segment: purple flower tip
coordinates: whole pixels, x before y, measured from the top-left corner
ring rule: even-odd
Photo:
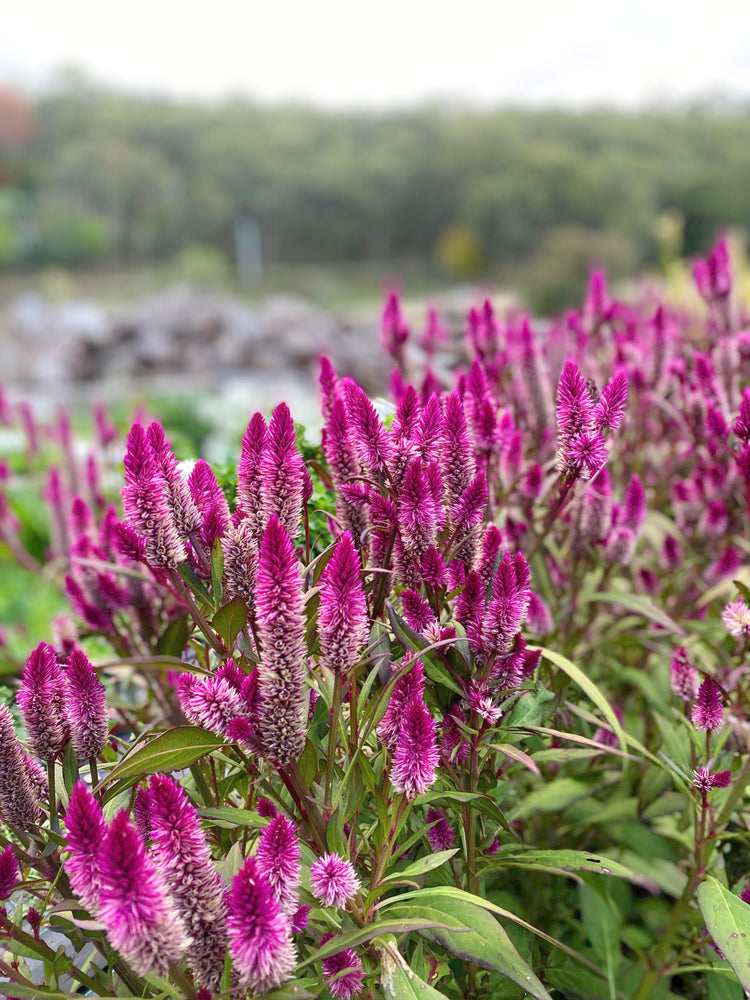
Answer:
[[[295,949],[291,939],[291,929],[289,921],[276,902],[269,884],[260,871],[254,858],[249,858],[233,880],[228,896],[228,925],[231,953],[243,988],[262,993],[278,986],[291,976],[296,960]]]
[[[360,888],[360,882],[353,867],[350,862],[333,853],[325,855],[310,867],[310,883],[313,894],[326,906],[332,906],[340,910],[348,899],[352,898]]]
[[[692,714],[692,720],[697,729],[712,732],[718,731],[721,727],[723,722],[723,707],[721,691],[718,686],[712,678],[708,677],[701,684]]]
[[[67,668],[67,678],[68,682],[66,710],[74,751],[79,760],[96,757],[100,754],[107,742],[108,730],[105,701],[105,690],[98,678],[92,665],[81,649],[74,649],[70,655]]]
[[[265,876],[282,911],[288,916],[292,916],[298,907],[298,895],[295,889],[300,880],[300,846],[294,826],[288,818],[282,814],[277,814],[261,834],[255,857],[256,863],[261,873]]]
[[[410,799],[426,792],[436,779],[436,770],[439,759],[439,753],[436,740],[436,727],[433,719],[421,698],[414,698],[405,708],[390,774],[390,780],[395,791],[403,793]]]
[[[432,808],[427,811],[426,821],[429,825],[427,832],[428,841],[433,851],[439,851],[448,850],[452,848],[455,842],[455,833],[449,824],[444,814],[439,810]]]
[[[12,845],[9,844],[0,855],[0,902],[8,899],[11,895],[20,878],[20,869]]]
[[[338,1000],[350,1000],[359,995],[362,989],[364,980],[364,971],[362,963],[355,950],[350,947],[322,960],[323,971],[331,996]],[[329,933],[323,936],[321,940],[321,946],[325,944],[332,939],[334,935]]]

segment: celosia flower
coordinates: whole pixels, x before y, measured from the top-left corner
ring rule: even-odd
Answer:
[[[264,754],[270,760],[283,765],[301,753],[306,739],[306,706],[304,700],[305,621],[301,578],[292,542],[276,515],[272,515],[267,524],[260,549],[256,594],[257,627],[261,645],[261,660],[258,668]]]
[[[320,605],[318,625],[321,659],[323,664],[344,678],[358,661],[361,649],[367,637],[367,605],[361,578],[361,561],[353,543],[351,533],[347,531],[339,539],[323,572],[320,582]]]
[[[484,471],[480,471],[467,486],[462,496],[451,508],[450,516],[452,525],[463,531],[468,531],[480,523],[484,515],[489,496],[488,484]]]
[[[68,685],[65,712],[70,729],[71,738],[76,756],[81,760],[97,757],[106,745],[108,730],[105,701],[105,690],[98,678],[92,665],[81,649],[74,649],[69,658],[66,672]]]
[[[249,519],[245,518],[236,525],[229,525],[222,539],[223,563],[223,584],[227,598],[239,597],[247,606],[249,616],[254,617],[255,597],[255,586],[257,569],[258,551],[254,527]]]
[[[260,871],[254,858],[248,858],[240,871],[234,878],[227,898],[230,947],[235,969],[239,976],[241,987],[257,993],[263,993],[279,985],[291,976],[296,962],[296,953],[291,938],[290,922],[278,905],[267,881]]]
[[[8,899],[12,894],[20,878],[20,870],[16,856],[12,845],[8,844],[4,851],[0,855],[0,902]]]
[[[623,505],[618,518],[618,523],[630,529],[634,534],[638,533],[646,514],[646,501],[644,488],[638,475],[632,474],[625,492]]]
[[[125,810],[121,810],[115,817],[101,845],[99,858],[101,882],[98,917],[105,926],[111,944],[125,959],[139,976],[152,972],[165,976],[171,963],[181,959],[190,941],[183,922],[166,894],[165,888]]]
[[[298,534],[302,512],[305,477],[305,465],[297,447],[294,425],[288,406],[283,402],[274,409],[260,463],[261,479],[261,498],[265,517],[276,514],[282,526],[292,539]]]
[[[69,854],[64,866],[69,878],[71,887],[85,908],[92,914],[97,914],[102,878],[102,854],[107,828],[100,805],[82,781],[78,781],[72,791],[64,820],[66,831],[66,844]]]
[[[733,428],[734,434],[743,442],[750,442],[750,387],[745,387],[742,391],[742,396],[739,408],[739,413]]]
[[[436,542],[442,510],[440,495],[435,496],[428,481],[427,468],[420,457],[416,457],[408,466],[397,499],[398,522],[401,536],[406,551],[410,557],[419,558],[432,545]]]
[[[462,764],[468,759],[471,748],[459,724],[466,722],[464,713],[460,705],[455,704],[444,714],[441,725],[440,752],[445,762]]]
[[[259,816],[267,818],[274,818],[278,813],[277,808],[273,802],[263,797],[258,797],[256,804],[256,810]]]
[[[701,684],[692,713],[692,720],[697,729],[712,732],[718,731],[721,727],[723,722],[723,707],[721,690],[712,678],[708,677]]]
[[[732,276],[726,240],[720,239],[706,260],[699,259],[695,264],[693,270],[693,275],[699,294],[707,301],[717,298],[724,298],[729,295],[732,285]]]
[[[398,294],[394,291],[389,294],[384,311],[382,321],[382,342],[385,349],[395,360],[400,361],[403,351],[403,347],[409,335],[409,327],[401,314]]]
[[[427,812],[426,821],[429,825],[426,833],[429,844],[433,851],[442,851],[451,849],[455,842],[455,832],[451,827],[445,815],[441,811],[431,807]]]
[[[399,734],[389,778],[395,791],[405,794],[408,799],[412,799],[428,790],[435,780],[439,754],[436,741],[436,727],[433,718],[420,698],[413,698],[406,707],[403,713],[401,730]]]
[[[188,479],[188,485],[192,499],[200,513],[200,538],[210,553],[217,538],[221,538],[229,526],[231,517],[228,505],[221,487],[208,463],[201,459],[194,466]]]
[[[364,971],[362,963],[353,948],[345,948],[344,950],[322,960],[323,974],[332,997],[338,1000],[350,1000],[360,994],[364,981]],[[325,945],[335,935],[328,933],[321,938],[321,946]]]
[[[605,552],[609,560],[616,565],[627,566],[632,559],[635,549],[636,539],[632,530],[624,526],[616,526],[608,537],[605,548]]]
[[[528,565],[522,553],[518,552],[513,556],[505,551],[492,580],[492,594],[482,620],[481,633],[481,648],[476,651],[487,659],[509,651],[525,619],[530,597],[530,577]]]
[[[152,834],[151,821],[151,796],[147,787],[139,786],[137,789],[133,805],[133,818],[136,829],[142,840],[147,844],[151,839]]]
[[[594,431],[594,416],[595,406],[584,379],[575,363],[569,360],[565,363],[558,387],[556,413],[558,429],[558,470],[567,475],[570,471],[569,446],[572,440],[582,435],[591,436]]]
[[[335,853],[325,853],[322,858],[312,864],[310,870],[310,884],[313,895],[325,906],[341,909],[349,899],[355,896],[360,887],[360,881],[351,863]]]
[[[260,871],[267,880],[278,904],[288,917],[292,917],[298,907],[298,894],[296,889],[300,881],[300,846],[294,826],[288,818],[281,814],[277,814],[261,834],[255,856],[256,863]]]
[[[447,568],[443,557],[435,546],[431,546],[424,554],[421,561],[420,569],[423,580],[426,585],[436,590],[445,586],[447,582]]]
[[[308,904],[301,906],[296,910],[291,919],[291,927],[293,932],[298,933],[305,929],[307,925],[312,906]]]
[[[150,801],[149,810],[153,858],[191,938],[188,954],[188,960],[198,986],[216,993],[220,986],[227,944],[226,909],[224,885],[212,861],[210,851],[197,814],[182,787],[170,777],[163,775],[151,776],[149,784]]]
[[[66,721],[64,717],[65,678],[53,648],[45,643],[40,643],[27,660],[17,698],[17,702],[26,730],[30,746],[36,755],[46,760],[52,759],[63,750],[69,735]]]
[[[622,421],[628,394],[628,387],[627,378],[624,372],[620,370],[604,388],[594,409],[594,424],[597,431],[601,433],[618,428]]]
[[[428,399],[421,413],[416,431],[416,440],[420,456],[427,465],[433,468],[440,486],[439,498],[442,493],[442,478],[437,464],[440,454],[440,448],[444,434],[444,419],[440,401],[437,395],[433,394]]]
[[[722,613],[722,619],[727,629],[730,634],[737,637],[750,635],[750,609],[743,599],[738,599],[728,604]]]
[[[463,405],[458,393],[454,391],[446,399],[440,458],[446,505],[449,511],[460,501],[468,485],[476,474],[476,463],[471,439],[468,430]]]
[[[144,559],[151,566],[161,568],[174,568],[186,560],[187,555],[170,509],[166,489],[142,425],[134,424],[129,433],[124,461],[125,471],[125,485],[123,489],[123,505],[127,522],[141,534],[145,540]]]
[[[606,467],[602,467],[596,477],[592,480],[583,496],[578,530],[583,541],[592,544],[597,544],[606,538],[612,526],[612,497],[609,473]]]
[[[226,736],[230,722],[234,719],[244,714],[244,706],[239,692],[224,678],[217,676],[198,678],[190,673],[182,673],[178,679],[177,692],[181,707],[186,717],[192,724],[204,728],[221,736]]]
[[[192,495],[187,481],[159,423],[153,421],[147,429],[147,438],[152,450],[155,463],[163,481],[168,505],[178,532],[184,540],[192,533],[198,531],[201,525],[201,513]]]
[[[475,712],[483,721],[490,725],[494,725],[499,719],[502,713],[501,709],[493,700],[492,694],[486,682],[471,681],[467,693],[467,702],[471,711]]]
[[[4,821],[25,830],[32,829],[39,816],[38,797],[35,792],[26,764],[27,759],[26,754],[16,735],[12,717],[6,705],[0,705],[0,774],[3,778],[0,782],[0,812]]]
[[[261,461],[267,438],[267,425],[261,413],[256,412],[250,421],[242,440],[241,454],[237,469],[237,496],[238,506],[249,521],[254,534],[259,535],[265,521],[261,491]]]
[[[565,466],[561,469],[566,475],[588,480],[603,467],[607,459],[607,448],[603,436],[598,432],[594,433],[582,432],[572,437],[567,444],[565,455]]]
[[[694,784],[702,794],[705,797],[712,788],[719,787],[728,787],[731,782],[731,772],[727,770],[711,774],[707,767],[702,767],[693,771],[694,775]]]
[[[421,698],[424,687],[424,672],[421,662],[414,661],[411,669],[396,681],[386,710],[376,729],[377,736],[383,746],[390,751],[395,750],[402,727],[402,720],[405,707],[415,698]],[[396,669],[403,667],[405,663],[399,663]]]
[[[392,452],[392,447],[386,431],[373,406],[362,388],[350,379],[342,379],[341,385],[343,389],[347,416],[354,443],[364,469],[372,474],[388,476]]]
[[[554,622],[548,606],[542,597],[535,592],[531,592],[529,598],[526,620],[526,627],[528,631],[537,635],[542,636],[551,632],[554,628]]]
[[[700,686],[700,676],[690,662],[684,647],[679,647],[674,653],[670,667],[670,682],[673,693],[684,702],[691,703],[697,698]]]

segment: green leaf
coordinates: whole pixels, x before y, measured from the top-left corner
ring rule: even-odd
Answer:
[[[522,799],[513,816],[516,819],[534,812],[554,812],[562,810],[577,800],[591,794],[591,786],[587,783],[568,777],[564,777],[555,780],[529,793]]]
[[[199,810],[200,816],[219,827],[233,829],[239,827],[248,827],[261,828],[267,825],[268,821],[253,811],[230,807],[210,807]]]
[[[528,754],[513,745],[504,743],[500,744],[489,744],[492,748],[498,751],[507,757],[522,764],[528,769],[538,776],[542,776],[540,770]]]
[[[171,622],[159,639],[157,649],[160,654],[177,658],[181,657],[186,645],[191,631],[188,616],[184,615]]]
[[[750,907],[711,876],[707,876],[697,889],[697,900],[709,931],[715,943],[731,966],[745,990],[750,991]]]
[[[583,597],[582,603],[597,603],[618,604],[630,611],[646,618],[666,629],[680,636],[685,636],[685,630],[667,614],[646,597],[630,593],[608,592],[597,592]]]
[[[265,1000],[308,1000],[308,998],[314,998],[319,994],[309,992],[303,984],[304,980],[297,982],[291,982],[263,994]],[[313,985],[309,983],[306,985]]]
[[[485,870],[511,865],[552,870],[575,871],[585,871],[621,877],[637,883],[642,881],[638,874],[616,861],[597,853],[563,849],[559,850],[530,851],[517,854],[506,855],[489,865]]]
[[[439,944],[456,957],[474,962],[484,968],[499,972],[510,978],[538,1000],[551,1000],[550,995],[531,969],[520,956],[500,923],[484,909],[465,899],[457,898],[452,894],[430,893],[429,908],[450,919],[454,923],[460,920],[468,930],[460,930],[455,927],[425,927],[418,932],[434,943]]]
[[[502,722],[502,729],[513,727],[536,726],[549,716],[555,696],[551,691],[541,688],[539,690],[525,693],[516,703]]]
[[[435,921],[408,917],[403,919],[386,919],[366,926],[357,930],[338,935],[316,950],[313,955],[297,964],[297,971],[315,962],[336,954],[348,948],[353,948],[384,934],[402,934],[414,931],[420,932],[435,927]],[[449,929],[455,929],[453,924],[447,924],[441,913],[439,926]]]
[[[446,996],[419,978],[408,965],[398,951],[395,941],[385,940],[382,944],[376,942],[376,946],[381,958],[381,982],[384,996],[393,1000],[447,1000]]]
[[[120,779],[139,778],[144,775],[171,772],[188,767],[204,755],[225,745],[228,740],[199,728],[186,726],[167,730],[148,742],[143,742],[119,762],[101,784],[108,784]]]
[[[598,707],[604,716],[610,728],[618,738],[622,749],[627,750],[625,734],[616,716],[609,703],[597,686],[569,659],[554,651],[543,647],[529,646],[529,651],[541,650],[541,654],[570,677]]]
[[[382,880],[385,882],[419,877],[436,868],[443,864],[456,854],[458,849],[446,850],[430,854],[410,864],[400,871],[393,872]]]
[[[224,642],[227,650],[231,651],[238,635],[247,624],[248,611],[247,607],[240,597],[234,597],[231,601],[221,607],[212,618],[212,625]]]
[[[211,559],[212,590],[215,609],[219,609],[221,605],[223,594],[223,578],[224,560],[223,551],[220,539],[218,537],[214,542]]]

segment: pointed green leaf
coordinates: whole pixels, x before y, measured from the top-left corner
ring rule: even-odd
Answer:
[[[237,636],[245,626],[247,622],[248,610],[246,605],[240,597],[236,597],[221,607],[213,617],[212,622],[213,627],[224,642],[227,650],[232,650]]]
[[[155,773],[166,773],[188,767],[204,755],[225,745],[226,739],[196,727],[185,726],[167,730],[149,741],[138,745],[136,749],[123,758],[102,782],[109,784],[116,780],[139,777]]]
[[[595,592],[583,598],[583,603],[599,603],[618,604],[630,611],[645,617],[664,628],[680,636],[685,634],[684,629],[661,609],[646,597],[630,593],[608,592]]]
[[[506,855],[488,865],[486,869],[503,867],[508,865],[569,871],[586,871],[621,877],[637,883],[643,880],[631,869],[598,853],[562,849],[558,850],[531,851]]]
[[[729,963],[746,991],[750,990],[750,906],[712,877],[708,875],[697,889],[697,900],[709,931],[715,943]]]
[[[394,940],[386,939],[381,945],[376,941],[376,946],[381,958],[381,982],[384,996],[390,1000],[448,1000],[444,995],[417,976],[399,953]]]
[[[437,852],[428,855],[410,864],[399,871],[393,872],[384,879],[384,882],[418,877],[438,867],[447,861],[456,854],[458,849],[454,849]]]

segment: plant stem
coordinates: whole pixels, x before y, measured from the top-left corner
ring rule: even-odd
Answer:
[[[315,800],[300,771],[297,760],[292,760],[286,765],[277,767],[279,775],[292,796],[300,812],[303,821],[316,842],[321,852],[326,853],[327,847],[326,824]]]
[[[55,769],[55,758],[51,757],[48,763],[49,805],[50,828],[55,832],[59,832],[59,820],[57,815],[56,802]]]
[[[337,740],[342,690],[342,677],[337,671],[334,677],[334,685],[332,703],[330,714],[330,722],[327,761],[326,765],[324,809],[328,816],[330,813],[332,794],[335,751]]]

